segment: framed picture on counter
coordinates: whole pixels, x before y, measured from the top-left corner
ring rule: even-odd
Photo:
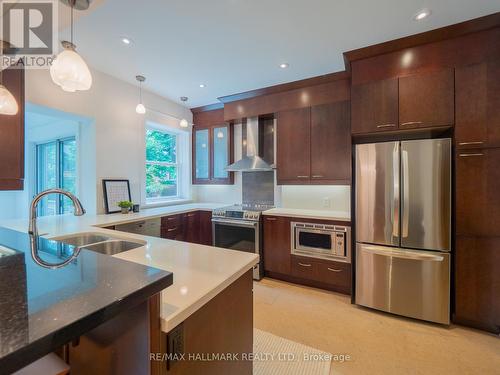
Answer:
[[[113,179],[103,179],[102,182],[103,188],[104,204],[106,213],[108,214],[121,212],[121,209],[118,205],[119,202],[124,201],[132,201],[131,197],[130,186],[129,180]]]

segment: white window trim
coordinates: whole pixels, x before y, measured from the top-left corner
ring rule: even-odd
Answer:
[[[191,202],[191,192],[189,188],[190,184],[189,174],[190,142],[190,133],[168,125],[160,124],[158,122],[146,120],[143,127],[143,163],[141,183],[141,205],[148,208],[159,207]],[[170,197],[146,199],[146,164],[167,165],[175,165],[177,168],[177,195]],[[149,129],[176,135],[177,157],[176,163],[164,162],[156,162],[146,160],[146,131]]]

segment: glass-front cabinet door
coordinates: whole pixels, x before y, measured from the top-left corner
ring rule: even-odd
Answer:
[[[214,137],[214,148],[213,175],[214,179],[224,179],[228,178],[228,173],[225,169],[229,164],[229,152],[228,131],[228,127],[217,127],[213,129]]]
[[[234,184],[233,173],[225,170],[228,165],[232,163],[232,157],[231,153],[232,149],[231,144],[233,142],[232,127],[228,124],[208,127],[195,126],[193,133],[193,184]]]
[[[194,130],[195,157],[193,160],[194,176],[194,180],[210,180],[210,142],[209,129]]]

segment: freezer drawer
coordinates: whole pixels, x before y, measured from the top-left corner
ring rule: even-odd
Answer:
[[[410,250],[357,243],[356,248],[356,274],[355,297],[356,304],[413,318],[445,324],[449,324],[450,320],[450,253]]]

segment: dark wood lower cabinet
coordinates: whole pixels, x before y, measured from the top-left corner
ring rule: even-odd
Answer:
[[[168,361],[166,374],[171,375],[181,374],[226,375],[252,375],[252,360],[245,360],[243,356],[253,352],[253,285],[252,272],[248,271],[241,277],[202,307],[177,327],[168,333],[166,338],[168,354],[184,354],[184,360],[174,361]],[[226,354],[231,353],[239,356],[234,360],[217,360],[209,361],[201,359],[211,356]]]
[[[500,274],[499,270],[500,262],[500,237],[474,237],[458,236],[456,243],[455,272],[455,312],[453,318],[454,322],[479,328],[498,334],[500,333]]]
[[[290,219],[285,217],[273,216],[264,216],[263,234],[264,238],[263,244],[264,262],[264,268],[266,272],[281,274],[290,274]]]
[[[264,216],[263,236],[264,236],[263,246],[264,266],[266,276],[286,281],[335,291],[346,294],[351,294],[351,264],[309,257],[291,255],[291,221],[302,222],[332,223],[332,222],[321,220],[304,219],[274,216]]]
[[[193,211],[182,214],[169,215],[161,218],[161,237],[163,238],[207,245],[212,245],[212,225],[211,221],[212,215],[212,211]]]
[[[189,212],[183,215],[183,221],[184,241],[192,243],[199,243],[200,235],[199,214],[198,210],[194,212]]]
[[[162,217],[161,224],[161,237],[163,238],[175,240],[184,241],[185,239],[184,226],[184,219],[183,214],[178,214]]]
[[[321,288],[333,290],[347,294],[350,294],[351,276],[351,264],[300,256],[291,256],[291,275],[302,280],[302,282],[308,285],[321,287]]]
[[[212,246],[213,243],[212,238],[212,221],[211,223],[212,215],[212,211],[199,211],[199,242],[200,244]]]

